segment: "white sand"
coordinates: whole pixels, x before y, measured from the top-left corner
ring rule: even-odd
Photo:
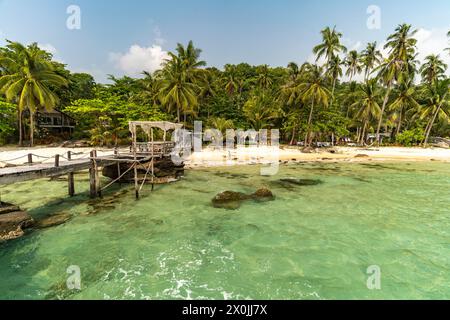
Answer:
[[[285,162],[326,161],[342,161],[346,162],[361,161],[441,161],[450,162],[450,149],[432,148],[418,148],[384,147],[367,149],[352,147],[334,147],[335,153],[331,153],[326,149],[317,150],[315,153],[302,153],[300,148],[290,147],[282,147],[278,149],[266,147],[252,147],[250,148],[241,148],[230,151],[224,150],[214,150],[206,148],[201,152],[192,154],[186,162],[187,168],[198,167],[223,166],[233,165],[267,163],[271,163],[280,161]],[[54,157],[57,153],[67,158],[67,152],[71,151],[73,155],[72,159],[89,158],[89,152],[94,148],[65,148],[55,147],[17,148],[0,148],[0,168],[7,163],[18,165],[25,164],[29,153],[40,156],[41,158],[33,156],[33,162],[37,163],[41,162],[46,163],[50,163],[54,161]],[[113,154],[113,149],[97,149],[99,157]],[[357,155],[365,155],[368,157],[354,157]],[[129,148],[124,148],[121,152],[126,152]],[[60,161],[66,161],[62,157]]]

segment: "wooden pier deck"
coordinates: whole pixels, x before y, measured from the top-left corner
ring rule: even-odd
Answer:
[[[71,173],[90,169],[92,165],[91,159],[76,159],[68,161],[60,162],[58,166],[53,163],[34,164],[25,166],[21,166],[0,168],[0,184],[4,185],[36,179],[56,177]],[[101,157],[96,159],[98,166],[105,166],[117,163],[116,161],[110,159],[111,157],[103,159]]]

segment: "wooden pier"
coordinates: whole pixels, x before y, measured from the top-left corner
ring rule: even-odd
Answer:
[[[102,191],[121,179],[125,174],[134,169],[134,179],[136,198],[139,198],[139,194],[148,177],[151,181],[153,191],[154,177],[154,167],[155,159],[169,157],[174,148],[174,143],[166,141],[166,134],[168,130],[173,130],[180,127],[180,125],[167,122],[130,122],[130,130],[132,134],[132,144],[129,151],[120,154],[116,148],[113,154],[106,156],[98,156],[96,150],[91,151],[88,157],[80,159],[73,159],[70,151],[65,155],[55,155],[53,159],[52,163],[33,163],[33,157],[43,158],[38,155],[29,154],[23,157],[28,159],[26,165],[0,168],[0,185],[4,185],[38,179],[59,177],[64,175],[68,175],[68,193],[71,197],[75,195],[74,173],[82,171],[89,170],[90,192],[90,196],[93,198],[101,196]],[[103,167],[116,165],[118,171],[117,175],[118,177],[102,188],[100,181],[100,171]],[[136,127],[142,127],[148,134],[150,141],[145,143],[137,142]],[[164,141],[154,141],[153,128],[161,128],[164,132]],[[144,179],[139,180],[138,175],[138,165],[148,164]],[[128,167],[127,171],[121,172],[120,168],[122,163],[126,163]]]

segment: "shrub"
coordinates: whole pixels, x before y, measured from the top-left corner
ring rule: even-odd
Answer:
[[[419,144],[423,141],[425,137],[424,130],[420,128],[416,128],[411,130],[406,130],[396,136],[396,141],[397,143],[407,147]]]

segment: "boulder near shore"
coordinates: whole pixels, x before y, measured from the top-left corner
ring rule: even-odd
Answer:
[[[27,213],[23,211],[17,206],[8,203],[0,202],[0,241],[12,240],[20,237],[24,235],[24,229],[32,227],[34,225],[34,221],[32,217]]]

